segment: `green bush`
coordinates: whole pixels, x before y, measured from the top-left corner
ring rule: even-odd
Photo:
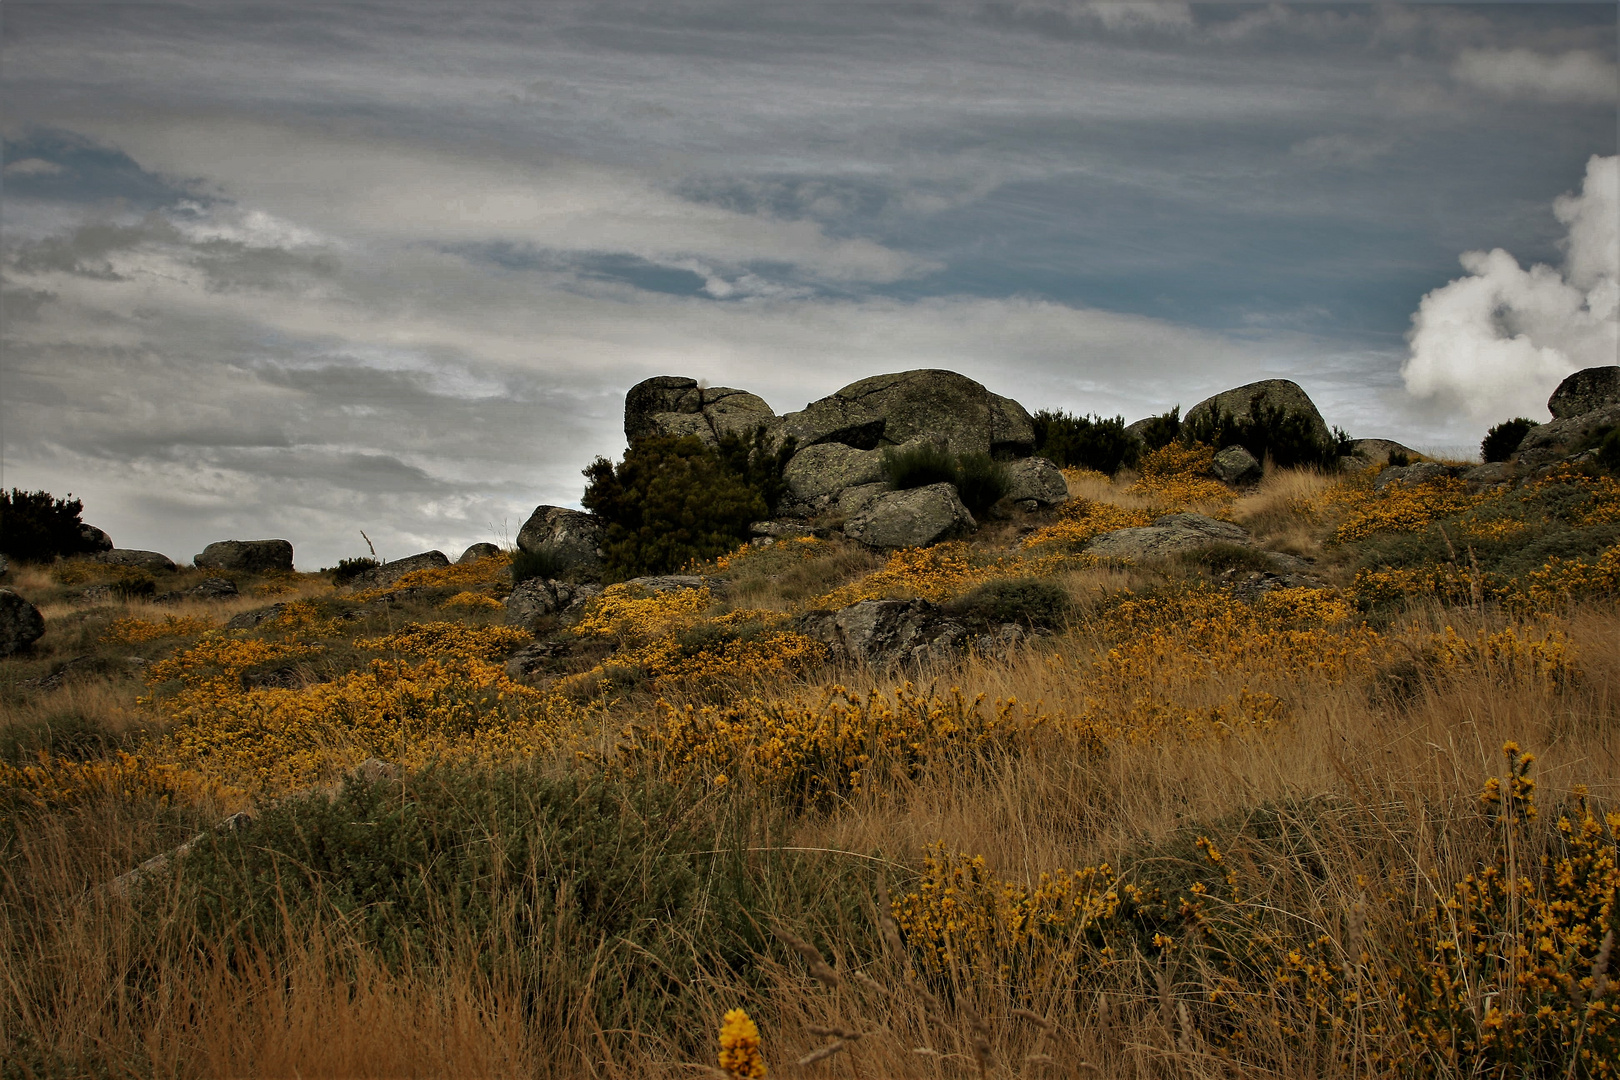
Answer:
[[[1028,578],[996,580],[981,586],[961,598],[951,606],[956,614],[993,623],[1019,623],[1031,626],[1053,628],[1062,626],[1070,614],[1072,603],[1066,590],[1050,581]]]
[[[1136,439],[1126,433],[1123,416],[1107,419],[1100,416],[1075,416],[1062,411],[1040,410],[1033,415],[1036,455],[1052,461],[1060,467],[1082,467],[1113,475],[1123,466],[1133,466],[1137,461],[1139,449]]]
[[[983,516],[997,502],[1006,495],[1011,486],[1006,466],[987,453],[963,455],[958,459],[956,485],[959,497],[968,510],[977,517]]]
[[[1606,432],[1597,447],[1598,453],[1597,461],[1602,467],[1612,472],[1620,472],[1620,426]]]
[[[629,448],[619,466],[600,456],[583,472],[589,481],[581,503],[604,521],[604,581],[613,582],[643,575],[676,572],[694,562],[707,561],[737,548],[749,538],[749,525],[768,516],[769,505],[759,483],[776,465],[755,454],[757,442],[744,451],[733,445],[724,452],[707,447],[696,436],[656,436],[641,440]],[[740,457],[750,471],[742,473],[736,469]]]
[[[549,545],[543,545],[532,551],[520,548],[514,550],[510,556],[511,577],[514,585],[533,579],[556,580],[565,578],[571,568]]]
[[[1180,435],[1181,429],[1180,406],[1178,405],[1167,412],[1148,420],[1138,433],[1142,441],[1142,449],[1149,452],[1161,449],[1177,439]]]
[[[95,547],[86,541],[81,532],[82,502],[69,495],[67,499],[56,499],[46,491],[25,492],[15,488],[7,492],[0,491],[0,553],[21,562],[51,562],[54,558],[95,551]]]
[[[335,567],[321,569],[321,573],[329,575],[335,587],[345,585],[380,565],[376,559],[367,557],[341,559]]]
[[[1218,451],[1232,445],[1241,445],[1259,461],[1270,460],[1280,467],[1301,466],[1332,467],[1347,450],[1351,439],[1337,428],[1326,442],[1321,439],[1308,418],[1265,401],[1263,394],[1256,393],[1251,400],[1248,415],[1242,418],[1222,410],[1181,425],[1180,437],[1185,443],[1205,443]]]
[[[884,474],[892,490],[907,490],[939,483],[956,484],[958,479],[957,462],[945,448],[932,442],[924,442],[902,449],[885,450],[883,461]]]
[[[1508,460],[1532,428],[1539,426],[1538,422],[1524,417],[1518,417],[1491,427],[1481,443],[1481,459],[1486,462],[1499,462]]]

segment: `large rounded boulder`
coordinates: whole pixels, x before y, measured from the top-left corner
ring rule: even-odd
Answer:
[[[870,547],[886,549],[928,546],[942,540],[977,528],[977,523],[950,483],[939,483],[913,489],[876,494],[846,521],[843,531],[846,536]]]
[[[1271,379],[1256,382],[1221,392],[1198,403],[1182,419],[1182,431],[1201,441],[1209,441],[1211,435],[1229,427],[1260,427],[1297,432],[1314,445],[1313,452],[1323,456],[1335,445],[1336,439],[1314,404],[1302,388],[1291,380]]]
[[[695,379],[679,376],[658,376],[636,384],[626,395],[624,425],[626,440],[633,444],[650,437],[695,435],[707,445],[715,445],[723,434],[745,435],[761,425],[771,426],[776,420],[774,412],[764,400],[749,392],[725,387],[701,387]]]
[[[1554,417],[1552,421],[1532,428],[1523,438],[1513,456],[1515,461],[1528,469],[1549,464],[1580,450],[1606,431],[1620,425],[1620,367],[1606,366],[1585,369],[1568,376],[1551,395],[1547,404]]]
[[[980,383],[954,372],[938,370],[916,370],[865,378],[807,406],[804,410],[780,417],[779,432],[795,439],[799,448],[827,443],[839,443],[862,450],[896,446],[924,437],[942,437],[954,454],[989,453],[1004,460],[1025,457],[1034,451],[1033,419],[1017,401],[992,393]]]
[[[146,550],[113,548],[90,555],[89,559],[103,564],[144,570],[152,572],[166,572],[176,570],[176,564],[166,556],[160,553]]]
[[[38,609],[11,589],[0,588],[0,656],[8,656],[27,648],[44,634],[44,621]]]
[[[1577,371],[1564,379],[1549,398],[1546,406],[1555,419],[1567,419],[1582,416],[1611,406],[1620,405],[1620,366],[1608,365]]]
[[[282,571],[290,572],[293,568],[293,544],[281,538],[260,540],[228,540],[211,543],[192,560],[197,568],[250,573]]]
[[[600,579],[603,557],[601,550],[603,527],[601,519],[592,514],[557,506],[541,505],[535,509],[520,531],[517,540],[518,549],[533,554],[545,554],[556,561],[558,571],[588,580]]]

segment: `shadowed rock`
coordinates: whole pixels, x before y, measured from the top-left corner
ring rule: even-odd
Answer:
[[[1285,418],[1299,417],[1305,421],[1314,440],[1322,447],[1332,446],[1334,440],[1331,432],[1312,401],[1301,387],[1289,380],[1271,379],[1256,382],[1222,392],[1200,402],[1187,412],[1183,420],[1184,426],[1195,429],[1215,422],[1219,417],[1228,416],[1239,422],[1258,420],[1257,411],[1278,411]]]
[[[229,540],[212,543],[192,560],[198,568],[253,573],[272,571],[291,571],[293,567],[293,546],[289,541],[278,539],[244,541]]]
[[[536,578],[520,582],[507,597],[505,603],[507,625],[527,626],[541,617],[578,608],[591,598],[600,594],[600,589],[593,585],[584,585]]]
[[[1008,486],[1006,498],[1029,509],[1060,504],[1069,500],[1068,485],[1060,469],[1046,458],[1030,457],[1008,463],[1006,467]]]
[[[1214,456],[1211,466],[1212,475],[1223,483],[1233,487],[1250,485],[1258,482],[1262,478],[1263,470],[1261,463],[1244,447],[1234,444],[1223,449]]]
[[[1161,557],[1198,549],[1217,543],[1248,545],[1252,541],[1247,531],[1232,523],[1193,513],[1178,513],[1160,517],[1150,526],[1121,529],[1101,534],[1092,540],[1085,549],[1088,553],[1104,558],[1134,561]]]
[[[496,557],[501,554],[501,548],[491,543],[483,543],[476,543],[468,547],[457,560],[457,564],[464,564],[473,563],[486,558]]]
[[[568,571],[570,575],[599,580],[602,570],[602,523],[595,515],[562,507],[542,505],[537,507],[519,532],[516,545],[522,550],[532,554],[547,553],[556,560],[559,569]]]
[[[27,648],[44,634],[45,628],[44,620],[37,608],[12,590],[0,587],[0,656],[8,656]]]
[[[92,525],[81,523],[79,527],[79,533],[86,552],[102,552],[114,550],[114,545],[109,535],[102,530]]]
[[[1362,467],[1389,464],[1392,458],[1398,459],[1404,457],[1408,464],[1419,460],[1424,456],[1401,443],[1385,439],[1359,439],[1352,443],[1349,457]]]
[[[1399,480],[1409,487],[1431,482],[1456,475],[1457,469],[1437,462],[1425,461],[1402,467],[1385,468],[1373,480],[1374,490],[1381,491],[1391,483]]]
[[[952,371],[915,370],[863,379],[807,406],[803,411],[782,415],[777,430],[784,436],[793,436],[801,448],[826,443],[840,443],[862,450],[899,445],[924,437],[941,437],[953,453],[990,453],[1005,460],[1027,456],[1034,450],[1033,419],[1019,402],[990,392],[980,383]]]
[[[899,548],[927,546],[957,534],[975,529],[977,524],[951,484],[940,483],[903,491],[890,491],[877,494],[846,521],[843,531],[847,537],[874,548]]]
[[[360,588],[371,588],[392,584],[408,574],[419,570],[440,569],[450,566],[449,558],[441,551],[432,550],[385,563],[355,578],[355,585]]]
[[[1568,376],[1558,386],[1548,400],[1547,407],[1555,419],[1567,419],[1582,416],[1610,406],[1620,405],[1620,366],[1609,365],[1584,369]]]
[[[155,572],[173,571],[177,569],[176,564],[166,556],[157,552],[135,549],[112,549],[89,555],[90,560],[104,564],[135,568]]]
[[[624,429],[627,441],[633,444],[647,438],[660,435],[679,436],[694,435],[711,447],[725,434],[746,434],[762,424],[769,426],[777,419],[774,412],[764,400],[749,392],[725,387],[701,388],[695,380],[680,376],[658,376],[636,384],[626,395]]]

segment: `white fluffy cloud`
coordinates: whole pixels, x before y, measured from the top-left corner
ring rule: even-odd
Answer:
[[[1612,105],[1620,94],[1620,74],[1615,66],[1593,51],[1575,50],[1554,55],[1543,54],[1524,48],[1506,49],[1464,49],[1451,68],[1452,76],[1463,84],[1503,98],[1526,98],[1545,101]]]
[[[1620,157],[1591,157],[1580,194],[1558,197],[1553,212],[1568,229],[1564,269],[1538,264],[1526,269],[1505,249],[1467,252],[1460,259],[1469,274],[1425,295],[1409,333],[1410,354],[1403,371],[1408,390],[1417,397],[1464,410],[1475,419],[1487,421],[1517,415],[1546,418],[1544,400],[1563,377],[1582,368],[1616,363],[1620,342]]]

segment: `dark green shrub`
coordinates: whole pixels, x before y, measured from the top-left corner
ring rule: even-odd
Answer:
[[[1341,451],[1348,448],[1349,438],[1337,430],[1326,442],[1320,438],[1309,418],[1265,401],[1263,394],[1256,393],[1251,400],[1249,414],[1243,417],[1222,411],[1198,418],[1195,422],[1182,424],[1179,437],[1186,443],[1204,443],[1218,451],[1232,445],[1241,445],[1260,461],[1270,460],[1280,467],[1301,466],[1331,467],[1336,464]]]
[[[345,585],[380,565],[376,559],[367,557],[341,559],[335,567],[321,569],[321,573],[329,575],[334,585],[339,586]]]
[[[1410,465],[1412,461],[1409,455],[1402,451],[1393,451],[1388,454],[1387,465],[1390,467],[1404,467]]]
[[[956,485],[959,497],[971,513],[978,517],[988,512],[1010,490],[1010,482],[1006,466],[987,453],[963,455],[958,459]]]
[[[1028,626],[1054,628],[1063,625],[1073,607],[1067,591],[1050,581],[1028,578],[995,580],[979,587],[953,603],[952,610],[957,614],[994,623],[1020,623]]]
[[[788,485],[784,477],[785,469],[797,450],[796,439],[790,436],[777,445],[764,425],[759,425],[748,436],[730,433],[720,436],[716,452],[725,468],[734,476],[759,492],[769,512],[774,513],[788,492]]]
[[[915,446],[885,451],[883,462],[885,476],[892,490],[907,490],[939,483],[958,483],[957,462],[945,448],[933,442],[923,442]]]
[[[1598,452],[1597,461],[1602,467],[1613,472],[1620,472],[1620,427],[1616,427],[1606,433],[1597,447]]]
[[[694,562],[707,561],[737,548],[749,538],[748,525],[769,515],[768,504],[761,490],[735,471],[724,457],[693,436],[656,436],[641,440],[629,448],[619,466],[600,456],[583,472],[589,481],[581,503],[604,521],[604,581],[613,582],[643,575],[675,572]]]
[[[49,562],[58,557],[95,551],[95,547],[86,541],[81,532],[82,502],[69,495],[67,499],[56,499],[46,491],[25,492],[15,488],[7,492],[0,491],[0,553],[21,562]]]
[[[1219,542],[1179,553],[1176,560],[1186,565],[1196,567],[1218,574],[1231,570],[1248,570],[1266,571],[1274,569],[1274,564],[1265,553],[1241,544]]]
[[[512,581],[514,585],[531,579],[556,580],[565,578],[571,567],[551,547],[543,545],[536,550],[516,549],[511,553],[510,562]]]
[[[1180,435],[1181,429],[1180,406],[1178,405],[1167,412],[1147,420],[1138,432],[1142,442],[1142,449],[1149,452],[1161,449],[1177,439]]]
[[[1481,455],[1484,462],[1499,462],[1508,460],[1532,428],[1539,426],[1538,422],[1524,417],[1518,417],[1491,427],[1481,443]]]
[[[123,568],[116,579],[109,583],[113,593],[121,599],[128,600],[154,596],[156,589],[156,581],[150,572],[136,568]]]
[[[1113,475],[1120,467],[1135,465],[1140,445],[1125,430],[1126,425],[1122,415],[1107,419],[1100,416],[1075,416],[1062,411],[1041,410],[1033,415],[1036,455],[1050,460],[1061,467],[1082,467]]]

